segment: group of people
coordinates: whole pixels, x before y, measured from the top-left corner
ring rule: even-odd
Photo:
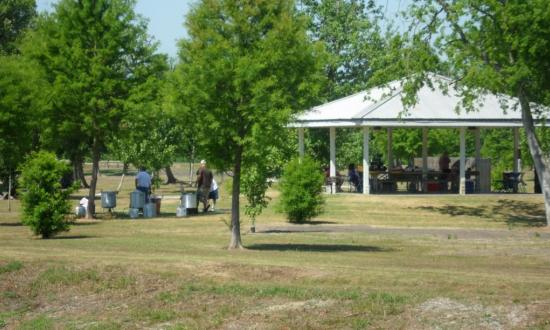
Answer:
[[[219,197],[218,186],[211,170],[207,168],[205,160],[201,160],[199,169],[197,172],[197,177],[196,181],[197,187],[197,209],[198,207],[199,201],[203,203],[203,212],[214,211],[216,202]],[[150,199],[152,180],[151,175],[147,172],[145,167],[140,167],[135,179],[135,188],[145,194],[145,202],[148,203]],[[212,205],[210,205],[209,200],[213,200]]]
[[[362,192],[362,179],[360,174],[357,170],[354,163],[350,164],[349,163],[347,176],[350,184],[354,186],[357,192]],[[344,178],[340,174],[340,172],[336,171],[336,176],[333,178],[330,177],[330,168],[325,165],[324,170],[325,177],[327,181],[327,184],[331,184],[333,182],[330,180],[335,180],[336,188],[337,193],[342,191],[342,186],[344,182]]]
[[[209,209],[214,212],[215,208],[215,203],[219,196],[218,190],[218,186],[214,178],[212,171],[208,169],[205,160],[201,160],[199,169],[197,172],[197,180],[196,178],[198,201],[203,202],[203,212],[207,212]],[[212,208],[210,209],[209,199],[213,200]]]

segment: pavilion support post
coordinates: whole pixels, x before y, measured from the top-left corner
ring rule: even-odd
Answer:
[[[480,184],[481,182],[479,173],[481,160],[481,147],[480,128],[478,127],[474,129],[475,139],[475,166],[476,170],[478,173],[478,175],[476,175],[476,191],[479,192],[480,190]]]
[[[514,173],[518,173],[521,170],[519,164],[519,128],[514,126],[513,131],[513,158],[514,156],[513,171]]]
[[[387,127],[387,151],[388,167],[388,171],[390,171],[393,167],[393,152],[392,154],[393,146],[393,128],[389,127],[388,129]]]
[[[300,158],[303,158],[304,156],[304,129],[305,128],[302,127],[298,128],[298,150]]]
[[[369,140],[370,138],[369,127],[364,127],[363,130],[363,194],[370,194],[370,182],[369,177],[370,179],[369,171],[370,163],[369,158]]]
[[[513,152],[514,161],[513,166],[513,173],[517,173],[521,170],[520,166],[519,147],[519,128],[514,126],[513,131],[513,137],[514,141]],[[518,192],[518,183],[516,182],[513,186],[513,192],[516,193]]]
[[[423,192],[427,192],[427,184],[428,162],[428,128],[422,128],[422,190]]]
[[[329,135],[330,141],[330,178],[334,178],[336,175],[336,128],[334,127],[330,127]],[[331,193],[334,194],[336,193],[336,180],[331,180]]]
[[[465,167],[465,134],[466,128],[462,127],[460,129],[460,147],[459,180],[459,194],[461,195],[465,195],[466,193],[466,188]]]

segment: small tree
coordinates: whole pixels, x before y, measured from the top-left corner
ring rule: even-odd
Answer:
[[[286,125],[299,110],[306,109],[315,102],[323,81],[321,73],[323,49],[311,42],[306,33],[304,17],[297,12],[294,0],[267,1],[201,0],[194,6],[187,17],[186,23],[188,37],[180,41],[180,62],[177,70],[181,83],[182,112],[192,113],[200,125],[196,125],[200,151],[214,167],[224,170],[232,167],[233,181],[230,249],[241,248],[240,215],[241,173],[246,172],[247,158],[258,148],[264,149],[273,145],[272,132],[287,129]]]
[[[320,164],[310,158],[307,157],[302,159],[293,159],[284,169],[282,178],[280,184],[281,198],[278,207],[279,211],[286,214],[289,222],[302,223],[322,213],[325,201],[322,195],[321,196],[324,180],[324,176],[321,170]]]
[[[67,200],[73,189],[61,189],[61,180],[64,174],[70,170],[68,166],[62,162],[57,160],[54,154],[43,151],[35,153],[31,154],[21,168],[21,172],[20,183],[25,190],[22,201],[23,211],[23,224],[29,226],[35,235],[40,235],[44,238],[49,238],[62,231],[68,231],[70,223],[67,219],[67,215],[70,211],[70,205]]]

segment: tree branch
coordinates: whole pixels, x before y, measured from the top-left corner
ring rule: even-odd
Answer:
[[[459,35],[463,43],[469,46],[471,45],[462,28],[458,24],[455,20],[451,19],[451,15],[454,14],[448,4],[443,0],[436,0],[436,1],[442,8],[445,12],[452,26]]]

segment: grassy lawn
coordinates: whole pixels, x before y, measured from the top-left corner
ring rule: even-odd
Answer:
[[[327,196],[326,212],[310,225],[291,226],[270,206],[256,221],[257,233],[249,233],[250,222],[243,217],[242,231],[245,250],[227,251],[230,199],[223,189],[217,212],[186,218],[175,218],[176,199],[168,198],[179,194],[179,185],[162,186],[157,193],[165,196],[160,218],[131,220],[125,216],[134,177],[127,177],[118,198],[117,212],[111,219],[103,212],[101,221],[80,221],[57,239],[43,240],[33,237],[28,228],[20,226],[19,202],[12,203],[12,212],[7,213],[7,201],[0,201],[0,328],[15,329],[247,329],[304,329],[414,328],[419,329],[546,329],[550,328],[550,231],[544,226],[542,197],[537,195],[427,196],[366,196],[355,194]],[[115,189],[120,179],[115,170],[104,172],[99,181],[100,189]],[[271,189],[270,195],[276,203],[278,192]],[[184,172],[182,164],[176,174]]]

